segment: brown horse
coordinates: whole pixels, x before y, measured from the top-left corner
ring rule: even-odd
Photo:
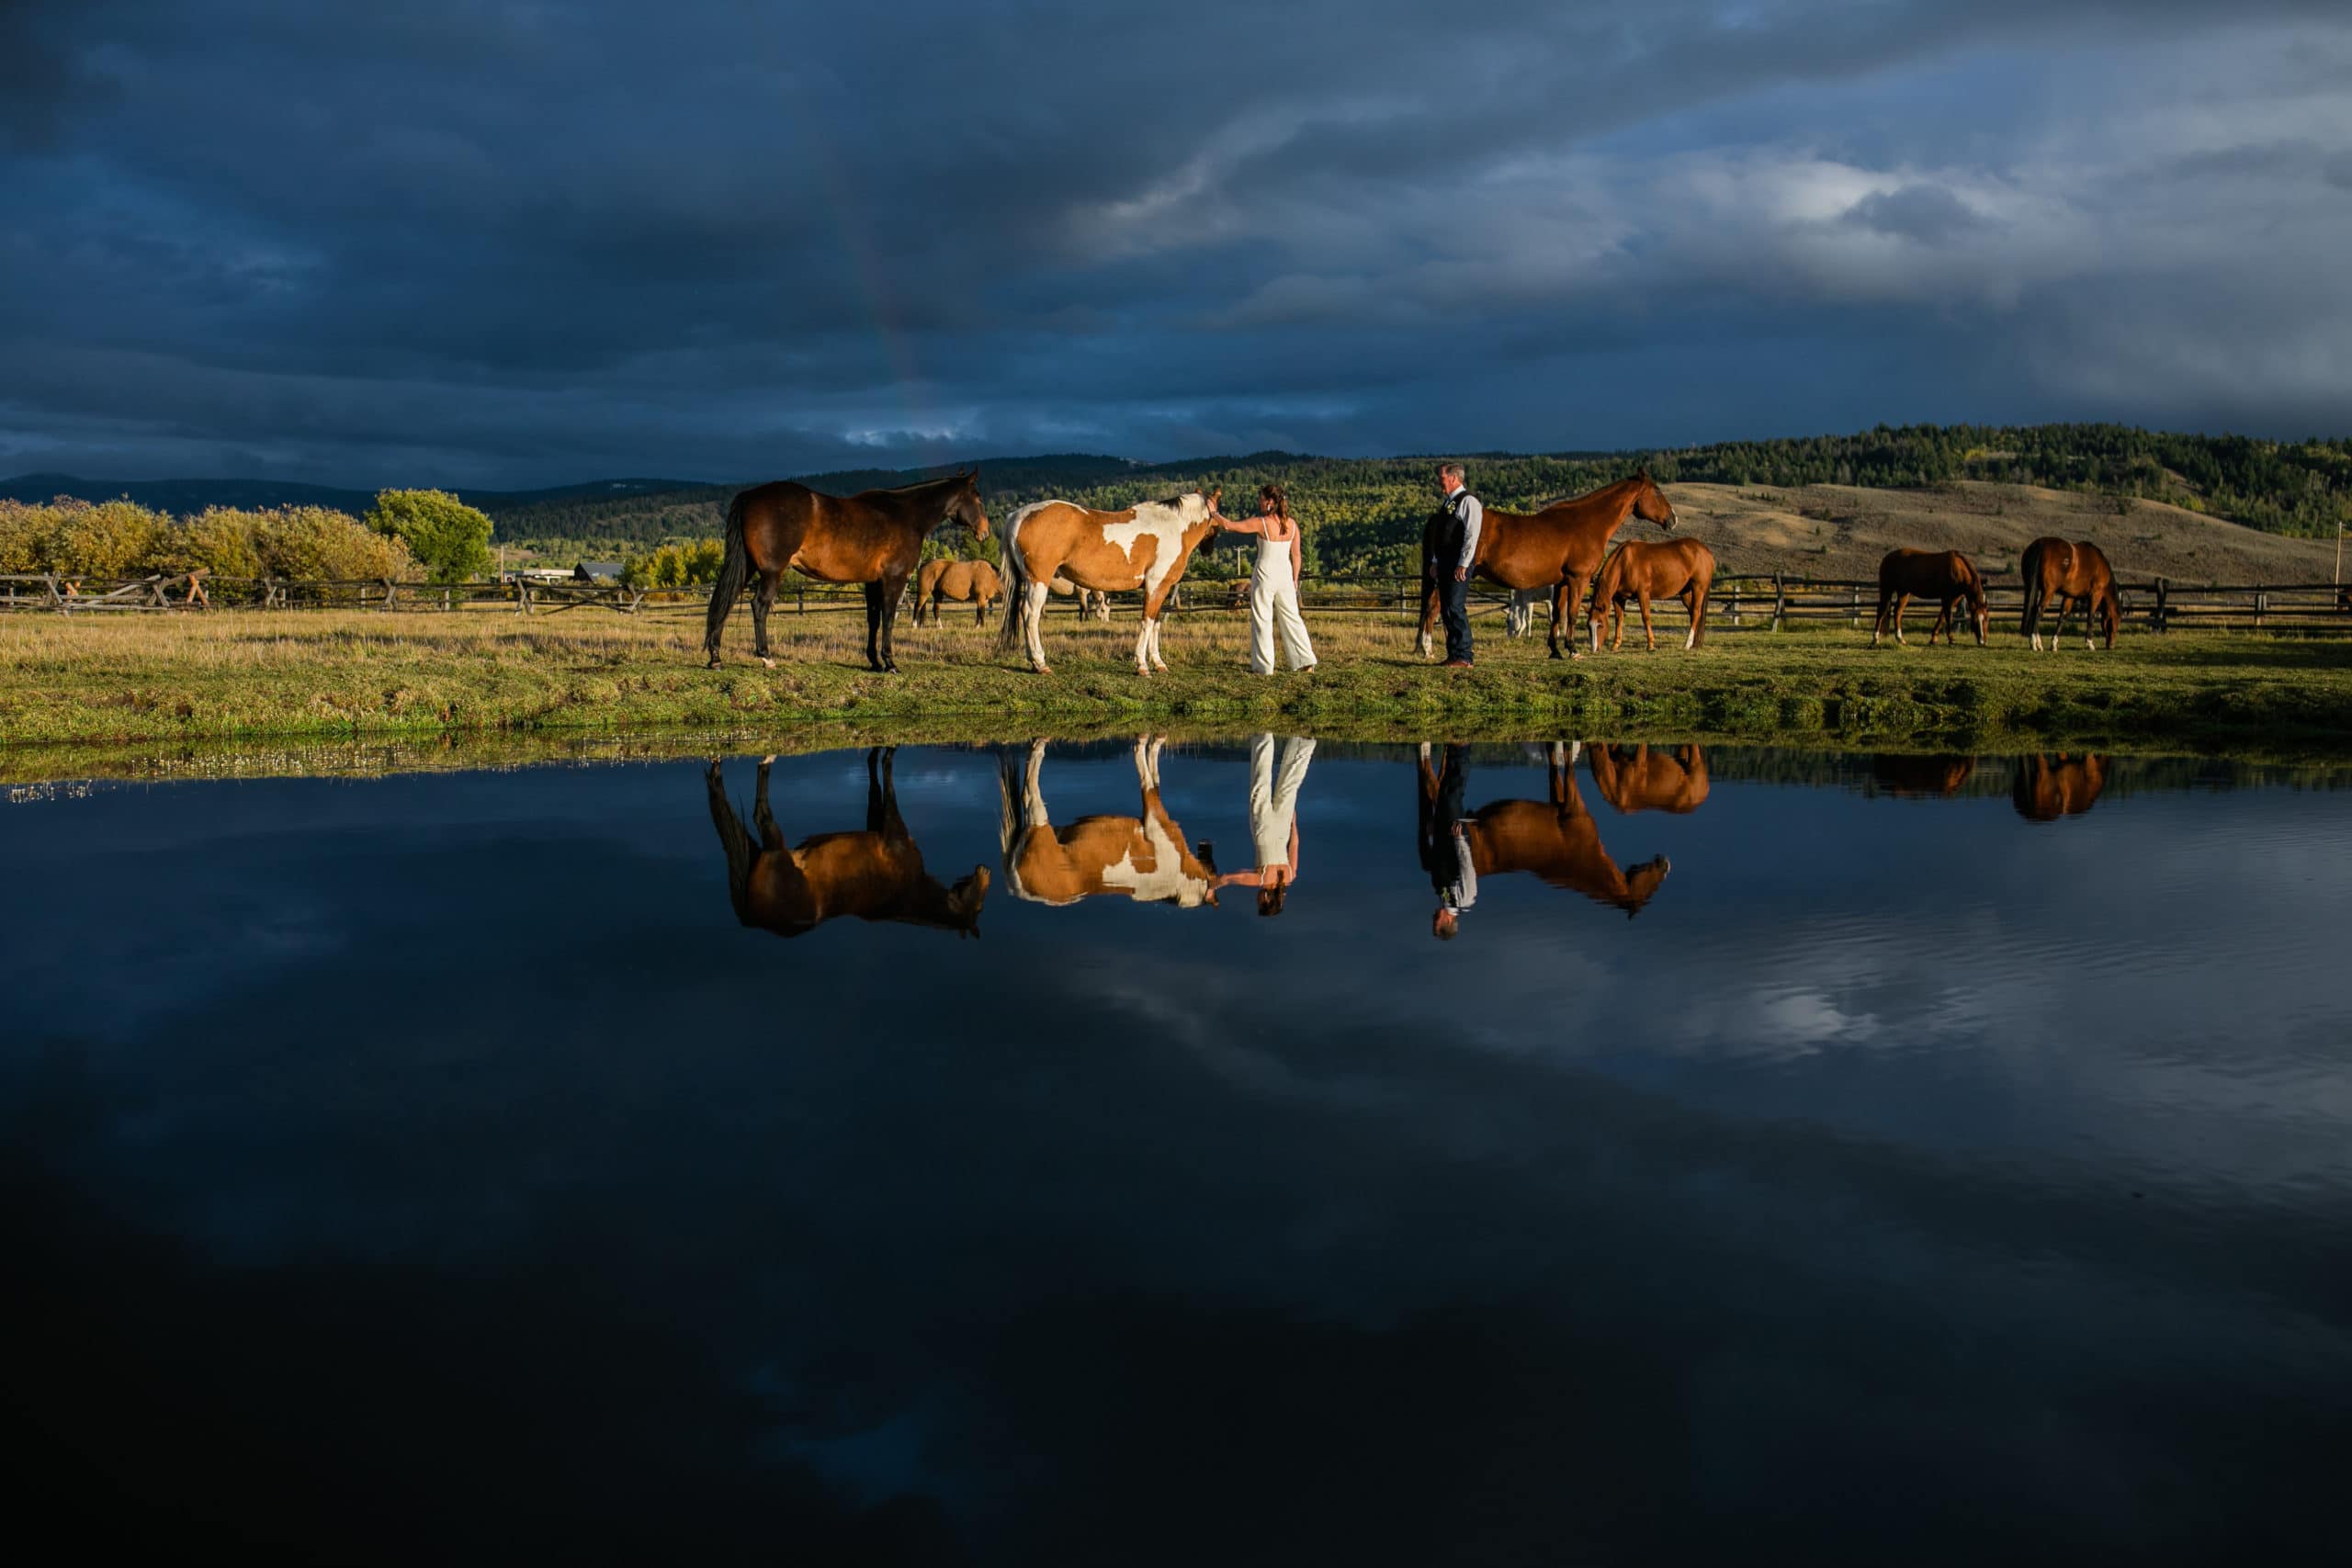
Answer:
[[[1879,602],[1871,646],[1877,647],[1891,617],[1897,645],[1904,644],[1902,616],[1911,597],[1938,600],[1941,613],[1930,628],[1928,643],[1932,648],[1939,630],[1945,635],[1948,646],[1957,644],[1953,611],[1957,603],[1965,598],[1978,647],[1985,646],[1989,630],[1989,618],[1983,580],[1971,562],[1958,551],[1929,552],[1913,548],[1898,548],[1883,557],[1878,572]]]
[[[955,559],[941,558],[923,563],[918,575],[914,609],[915,625],[922,626],[928,610],[930,619],[936,624],[943,598],[963,603],[977,600],[977,624],[984,625],[990,604],[1004,597],[1002,583],[993,565],[983,559]]]
[[[1664,855],[1623,870],[1598,840],[1597,822],[1582,802],[1566,745],[1553,744],[1547,802],[1514,800],[1489,803],[1460,822],[1476,877],[1528,871],[1548,886],[1574,891],[1600,903],[1623,909],[1631,919],[1651,899],[1671,869]],[[1430,836],[1426,818],[1442,802],[1442,781],[1431,767],[1426,744],[1419,757],[1425,838]]]
[[[1042,614],[1051,581],[1058,574],[1086,591],[1143,591],[1145,603],[1135,654],[1138,674],[1169,669],[1159,652],[1160,618],[1196,547],[1224,523],[1216,509],[1220,490],[1203,494],[1195,491],[1116,512],[1095,512],[1064,501],[1046,501],[1020,508],[1006,523],[1002,553],[1012,597],[999,646],[1009,649],[1023,637],[1034,671],[1048,674],[1041,637]]]
[[[2053,760],[2041,754],[2021,759],[2012,782],[2012,803],[2018,814],[2030,821],[2046,822],[2089,811],[2104,789],[2108,768],[2107,757],[2088,753],[2077,761],[2062,753]]]
[[[1612,652],[1621,649],[1625,622],[1624,600],[1631,598],[1638,602],[1649,651],[1657,650],[1650,608],[1654,598],[1678,599],[1684,604],[1690,622],[1685,646],[1687,651],[1703,642],[1704,614],[1716,559],[1705,545],[1693,539],[1654,542],[1628,541],[1611,556],[1595,579],[1588,620],[1592,649],[1599,652],[1605,628],[1613,621]]]
[[[1973,774],[1975,765],[1974,756],[1880,753],[1872,756],[1872,781],[1877,793],[1902,797],[1949,797],[1955,795]]]
[[[1525,514],[1486,509],[1471,573],[1514,591],[1548,587],[1553,592],[1550,657],[1563,658],[1563,638],[1573,645],[1573,611],[1601,565],[1610,537],[1633,515],[1672,530],[1677,522],[1675,511],[1645,468],[1633,477]],[[1422,544],[1422,616],[1416,648],[1424,658],[1430,654],[1439,605],[1439,572],[1453,570],[1452,562],[1437,562],[1444,521],[1439,512],[1425,525]]]
[[[1587,753],[1596,788],[1623,815],[1655,809],[1680,815],[1693,811],[1708,798],[1710,777],[1701,749],[1693,744],[1653,750],[1646,743],[1632,749],[1629,756],[1623,748],[1595,743]]]
[[[1208,843],[1199,844],[1197,854],[1186,848],[1182,829],[1168,814],[1161,801],[1159,777],[1160,739],[1138,738],[1133,750],[1141,795],[1141,816],[1088,816],[1057,830],[1043,799],[1040,776],[1047,741],[1032,741],[1023,761],[1008,750],[1000,756],[1001,863],[1015,897],[1060,907],[1103,894],[1187,908],[1216,904],[1217,874]]]
[[[709,809],[727,857],[729,897],[741,923],[791,939],[845,914],[869,921],[896,921],[978,936],[978,923],[991,875],[982,865],[947,888],[925,872],[921,854],[898,811],[891,775],[892,748],[876,748],[867,753],[868,795],[865,830],[815,835],[788,849],[768,801],[771,758],[763,759],[757,769],[752,820],[760,838],[756,844],[727,796],[719,761],[712,761],[706,774]]]
[[[2019,559],[2026,598],[2022,629],[2034,651],[2042,649],[2040,621],[2043,607],[2054,595],[2059,601],[2059,620],[2052,634],[2051,649],[2054,652],[2072,605],[2079,603],[2085,613],[2086,649],[2094,649],[2092,615],[2104,623],[2106,648],[2113,649],[2121,610],[2109,562],[2098,547],[2088,541],[2070,542],[2051,536],[2032,540]]]
[[[976,469],[894,489],[869,491],[846,498],[828,496],[790,480],[777,481],[737,493],[726,517],[725,555],[707,611],[706,646],[710,667],[718,668],[721,632],[735,601],[753,571],[760,577],[752,603],[756,656],[772,665],[766,627],[768,611],[787,568],[823,581],[865,584],[869,667],[877,671],[896,670],[891,651],[891,625],[907,581],[916,569],[923,542],[936,528],[951,523],[966,525],[982,540],[989,536],[989,520],[978,488]]]

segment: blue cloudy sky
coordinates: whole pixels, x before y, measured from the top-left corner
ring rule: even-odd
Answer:
[[[740,479],[854,464],[1061,449],[1164,458],[1276,446],[1339,454],[1637,446],[1923,421],[2113,418],[2175,428],[2345,434],[2352,419],[2352,9],[2337,0],[1634,0],[1436,7],[1383,0],[769,5],[748,0],[418,0],[366,8],[285,0],[0,0],[0,469],[531,486],[621,473]]]

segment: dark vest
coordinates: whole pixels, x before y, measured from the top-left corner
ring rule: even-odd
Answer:
[[[1428,532],[1434,558],[1449,563],[1458,558],[1464,541],[1466,525],[1461,512],[1462,502],[1476,498],[1466,488],[1439,505],[1430,514]]]

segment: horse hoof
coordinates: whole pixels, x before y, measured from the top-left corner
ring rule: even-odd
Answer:
[[[761,657],[761,661],[765,668],[772,670],[776,667],[775,660],[771,657]]]
[[[707,662],[707,669],[716,670],[722,667],[722,660],[714,655]]]

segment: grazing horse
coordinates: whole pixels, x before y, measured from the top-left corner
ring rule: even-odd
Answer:
[[[1023,637],[1034,671],[1049,674],[1042,644],[1041,620],[1051,581],[1058,574],[1084,591],[1144,591],[1143,615],[1135,652],[1138,674],[1169,669],[1159,650],[1161,616],[1196,547],[1224,523],[1216,509],[1221,490],[1204,494],[1195,491],[1116,512],[1095,512],[1065,501],[1043,501],[1021,508],[1006,523],[1002,553],[1011,592],[1011,610],[1004,621],[999,647],[1008,649]]]
[[[1941,612],[1929,629],[1928,646],[1933,647],[1938,631],[1944,633],[1948,646],[1956,645],[1955,604],[1964,598],[1979,648],[1985,645],[1990,628],[1984,581],[1970,561],[1958,551],[1929,552],[1913,548],[1898,548],[1883,557],[1878,572],[1879,602],[1871,645],[1877,647],[1891,617],[1896,642],[1903,646],[1902,616],[1912,596],[1938,601]]]
[[[1650,609],[1653,598],[1679,599],[1689,615],[1686,651],[1702,643],[1705,608],[1716,561],[1710,548],[1694,538],[1657,542],[1629,541],[1615,551],[1595,579],[1588,620],[1592,649],[1599,652],[1605,626],[1614,620],[1611,651],[1621,649],[1626,617],[1623,604],[1629,596],[1638,602],[1649,651],[1657,650]]]
[[[718,668],[721,632],[735,601],[753,571],[760,577],[752,603],[756,656],[771,664],[766,616],[787,568],[821,581],[864,583],[867,622],[866,654],[871,670],[894,671],[890,627],[907,581],[917,567],[923,541],[937,528],[947,524],[967,525],[979,540],[989,537],[989,522],[973,470],[893,489],[864,491],[847,498],[826,495],[787,479],[738,492],[726,516],[725,554],[707,611],[706,646],[710,667]]]
[[[2108,758],[2090,753],[2076,761],[2062,753],[2053,760],[2041,754],[2021,759],[2012,782],[2012,803],[2019,816],[2031,821],[2045,822],[2089,811],[2103,790],[2108,771]]]
[[[2054,652],[2072,605],[2079,602],[2085,612],[2086,649],[2094,649],[2092,617],[2096,615],[2104,625],[2106,648],[2113,649],[2121,610],[2110,566],[2100,548],[2088,541],[2070,542],[2051,536],[2032,540],[2019,559],[2026,597],[2022,628],[2034,650],[2042,650],[2040,621],[2043,607],[2053,595],[2059,600],[2059,620],[2052,635],[2051,649]]]
[[[1489,803],[1461,821],[1477,877],[1528,871],[1548,886],[1574,891],[1600,903],[1623,909],[1631,919],[1651,899],[1671,869],[1664,855],[1623,870],[1598,840],[1597,822],[1581,801],[1569,747],[1555,742],[1551,749],[1548,802],[1512,800]],[[1422,810],[1425,820],[1440,800],[1441,781],[1423,745],[1420,759]]]
[[[915,625],[922,626],[928,610],[930,619],[936,624],[942,598],[962,603],[977,601],[977,624],[984,625],[991,603],[1004,597],[1002,583],[993,565],[983,559],[952,559],[942,558],[922,564],[917,581],[914,611]]]
[[[921,854],[898,811],[891,773],[893,748],[876,748],[867,753],[868,795],[865,830],[815,835],[788,849],[769,807],[769,775],[774,758],[763,759],[757,769],[752,821],[760,838],[755,844],[727,795],[719,761],[713,761],[706,773],[709,809],[727,857],[729,897],[741,923],[791,939],[845,914],[869,921],[896,921],[978,936],[980,911],[990,885],[990,873],[982,865],[949,888],[925,872]]]
[[[1080,590],[1065,576],[1056,576],[1046,584],[1052,597],[1076,599],[1074,609],[1080,618],[1108,622],[1111,618],[1108,592]]]
[[[1597,743],[1586,750],[1598,792],[1622,815],[1654,809],[1681,815],[1694,810],[1708,798],[1710,777],[1701,748],[1692,744],[1654,750],[1645,743],[1632,749],[1629,756],[1623,748]]]
[[[1880,753],[1872,756],[1872,782],[1878,793],[1902,797],[1949,797],[1954,795],[1973,774],[1976,764],[1974,756]]]
[[[1573,612],[1602,562],[1609,540],[1631,515],[1673,529],[1676,512],[1645,468],[1633,477],[1525,514],[1486,509],[1471,572],[1512,591],[1550,588],[1553,599],[1550,655],[1563,659],[1562,639],[1573,644]],[[1424,658],[1430,654],[1439,605],[1440,572],[1453,570],[1452,563],[1436,561],[1444,524],[1442,511],[1425,525],[1422,544],[1422,616],[1416,648]]]
[[[1033,740],[1022,761],[1009,751],[1000,754],[1001,860],[1009,886],[1018,899],[1059,906],[1102,895],[1123,896],[1139,903],[1164,903],[1185,908],[1216,905],[1217,874],[1209,844],[1202,842],[1196,853],[1187,849],[1182,829],[1167,813],[1160,796],[1159,765],[1163,739],[1137,738],[1133,754],[1141,793],[1141,816],[1088,816],[1057,830],[1042,796],[1040,775],[1047,741]]]

